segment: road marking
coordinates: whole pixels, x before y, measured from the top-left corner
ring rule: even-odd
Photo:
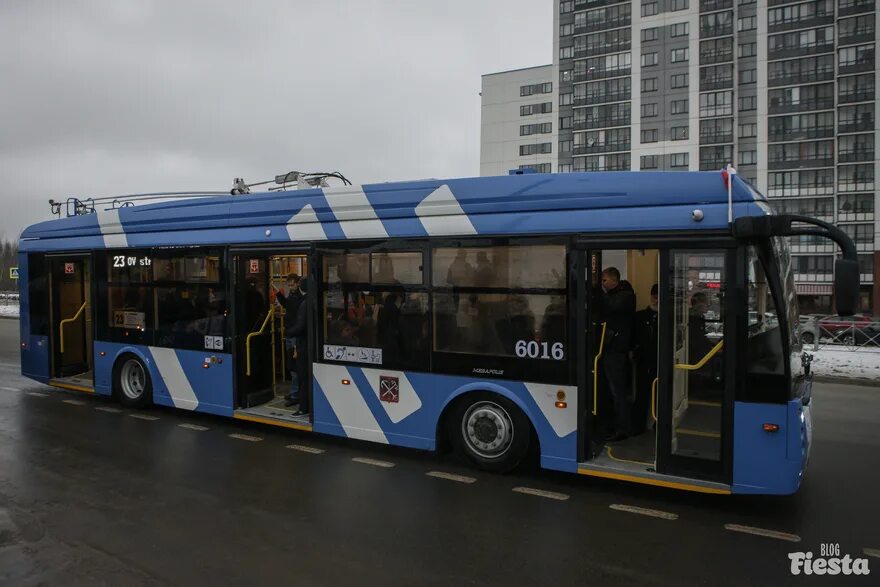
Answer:
[[[39,397],[44,398],[49,396],[49,394],[40,392],[27,392],[27,395],[35,397]]]
[[[466,476],[460,475],[439,471],[432,471],[425,474],[428,476],[463,483],[470,484],[475,482],[477,478]]]
[[[131,414],[127,414],[131,417],[139,419],[148,421],[152,421],[159,420],[159,417],[149,415],[145,414],[133,413]]]
[[[194,424],[186,423],[177,424],[179,427],[191,430],[198,431],[206,431],[210,428],[203,426]]]
[[[800,542],[801,538],[797,535],[754,527],[735,524],[725,524],[723,528],[733,531],[772,538],[792,542]]]
[[[12,391],[14,392],[21,391],[21,390],[17,388],[7,387],[0,387],[0,390],[7,391]]]
[[[111,413],[120,413],[123,411],[120,409],[115,407],[107,406],[99,406],[95,408],[96,410]]]
[[[286,448],[306,453],[313,454],[321,454],[325,452],[324,449],[315,448],[303,445],[297,445],[287,445]]]
[[[85,405],[86,402],[78,400],[71,399],[70,399],[63,400],[63,403],[79,406]]]
[[[670,520],[674,520],[678,519],[678,515],[674,513],[659,510],[619,504],[613,504],[608,507],[614,510],[621,511],[643,515]]]
[[[378,460],[374,459],[358,457],[353,457],[352,461],[364,464],[385,468],[390,468],[395,466],[395,464],[387,461]]]
[[[531,495],[552,499],[561,501],[568,500],[570,496],[566,494],[525,487],[515,487],[511,490],[515,492]]]
[[[868,556],[876,558],[880,558],[880,549],[864,548],[863,549],[863,553]]]
[[[263,441],[261,437],[252,436],[243,434],[234,433],[227,435],[231,438],[242,440],[250,442],[256,442]]]

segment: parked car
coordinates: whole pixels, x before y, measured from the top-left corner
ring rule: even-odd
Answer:
[[[819,321],[820,317],[815,315],[805,315],[800,317],[800,324],[801,340],[803,345],[815,345],[818,341],[820,337],[820,330]]]
[[[850,316],[828,316],[818,321],[821,336],[830,337],[843,344],[877,344],[875,337],[880,328],[880,324],[873,317],[863,314],[857,314]]]

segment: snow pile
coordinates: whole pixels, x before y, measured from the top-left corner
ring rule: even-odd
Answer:
[[[816,351],[807,351],[813,354],[812,371],[817,376],[841,378],[854,378],[880,380],[880,348],[861,347],[854,351],[842,346],[835,348],[831,346],[825,346]]]
[[[19,318],[19,304],[9,304],[7,305],[0,305],[0,316],[5,317],[12,317]]]

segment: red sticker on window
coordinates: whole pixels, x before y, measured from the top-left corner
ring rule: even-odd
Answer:
[[[396,377],[384,376],[380,376],[380,400],[385,402],[394,403],[399,403],[399,379]]]
[[[66,262],[64,265],[64,270],[65,274],[74,274],[75,272],[75,264],[71,262]]]
[[[249,262],[249,272],[252,273],[259,273],[260,271],[260,264],[259,259],[251,259]]]

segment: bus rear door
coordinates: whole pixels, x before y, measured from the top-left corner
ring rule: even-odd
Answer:
[[[93,354],[92,310],[90,302],[91,276],[91,259],[89,254],[50,256],[50,310],[51,320],[52,376],[57,381],[61,381],[68,386],[90,391],[94,389],[92,364]]]

